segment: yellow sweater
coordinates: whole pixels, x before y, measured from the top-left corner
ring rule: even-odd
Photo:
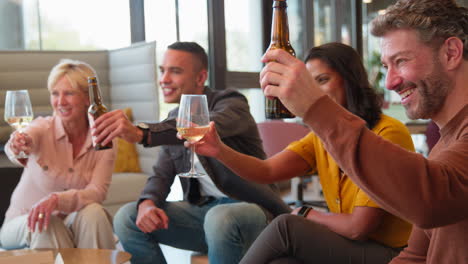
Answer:
[[[336,213],[353,213],[354,207],[361,206],[380,208],[374,201],[373,201],[343,173],[341,173],[337,164],[324,148],[320,139],[312,132],[305,137],[298,141],[292,143],[286,148],[301,156],[311,167],[313,172],[318,172],[325,199],[331,212]],[[401,247],[406,245],[411,231],[411,225],[397,217],[388,213],[384,216],[382,224],[368,237],[374,240],[390,247]],[[372,131],[383,138],[409,150],[414,151],[412,140],[408,130],[402,123],[395,119],[382,114],[381,119]]]

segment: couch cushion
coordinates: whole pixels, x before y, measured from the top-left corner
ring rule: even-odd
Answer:
[[[113,216],[119,207],[126,203],[132,202],[137,200],[147,180],[148,176],[142,173],[114,173],[112,176],[112,182],[109,188],[106,199],[103,203],[104,206]]]
[[[148,43],[134,44],[130,47],[109,51],[109,64],[110,68],[109,75],[109,80],[112,87],[110,94],[113,109],[120,109],[131,106],[135,123],[140,122],[155,122],[159,121],[159,111],[157,82],[156,53],[156,42],[150,42]],[[145,148],[138,143],[137,148],[139,156],[140,166],[143,172],[149,175],[152,175],[152,168],[157,156],[158,148]]]
[[[134,172],[138,173],[141,172],[138,155],[135,144],[126,141],[118,137],[114,142],[116,143],[117,151],[114,168],[114,173],[119,172]],[[132,109],[127,107],[127,108],[122,109],[124,113],[130,121],[133,121],[132,113]]]

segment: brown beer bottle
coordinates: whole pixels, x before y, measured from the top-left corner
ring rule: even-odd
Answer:
[[[100,116],[108,111],[106,106],[102,102],[100,91],[98,85],[97,78],[94,76],[88,77],[89,97],[90,101],[90,105],[88,109],[88,119],[91,128],[94,124],[94,120]],[[112,148],[113,144],[111,142],[103,147],[100,143],[96,145],[96,137],[93,135],[92,139],[95,150],[103,150]]]
[[[287,12],[286,13],[287,5],[286,0],[274,0],[273,7],[273,13],[271,35],[271,41],[268,50],[283,49],[295,57],[295,52],[290,43],[289,38],[289,32]],[[293,118],[295,117],[281,102],[278,98],[269,99],[265,97],[265,114],[267,119],[272,119]]]

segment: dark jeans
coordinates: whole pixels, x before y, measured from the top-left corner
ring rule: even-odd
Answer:
[[[299,216],[286,214],[278,217],[264,230],[250,248],[240,263],[245,264],[294,264],[306,263],[309,264],[315,263],[350,264],[361,264],[366,263],[379,264],[388,263],[397,255],[401,249],[394,249],[372,241],[367,241],[363,242],[350,240],[339,235],[324,227],[307,220]]]
[[[163,209],[169,218],[169,228],[155,231],[151,233],[145,234],[136,226],[137,210],[136,202],[123,206],[114,217],[114,229],[125,250],[132,254],[131,263],[136,264],[162,264],[166,262],[159,244],[163,244],[183,249],[208,253],[210,264],[238,264],[240,260],[251,244],[267,225],[267,219],[262,209],[257,205],[238,201],[228,198],[220,198],[200,206],[195,206],[183,201],[166,203]]]

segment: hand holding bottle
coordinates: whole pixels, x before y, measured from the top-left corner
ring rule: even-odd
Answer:
[[[125,114],[123,110],[118,109],[106,113],[97,118],[94,123],[93,132],[93,136],[96,136],[96,142],[106,145],[114,139],[114,138],[119,137],[130,143],[136,143],[140,142],[142,138],[142,134],[141,130],[136,127],[132,123]]]
[[[262,62],[266,62],[270,61],[262,70],[260,74],[260,83],[265,96],[271,96],[278,97],[285,106],[293,113],[298,116],[303,117],[311,105],[319,98],[326,95],[315,83],[303,62],[297,59],[284,50],[278,49],[269,51],[262,57]]]
[[[281,49],[286,51],[293,56],[295,56],[295,52],[290,42],[289,37],[289,29],[287,11],[286,13],[287,5],[286,0],[275,0],[273,3],[273,15],[271,33],[271,41],[269,47],[267,51]],[[295,118],[294,116],[282,103],[279,99],[271,96],[267,96],[265,102],[265,114],[267,119]],[[265,64],[270,61],[264,61]]]
[[[100,89],[99,89],[97,77],[91,75],[88,79],[89,91],[90,105],[88,109],[88,120],[91,128],[93,129],[95,120],[104,114],[108,112],[107,107],[103,103],[101,96]],[[92,138],[94,149],[98,151],[101,150],[112,149],[113,145],[112,141],[98,142],[94,133],[93,132]]]

